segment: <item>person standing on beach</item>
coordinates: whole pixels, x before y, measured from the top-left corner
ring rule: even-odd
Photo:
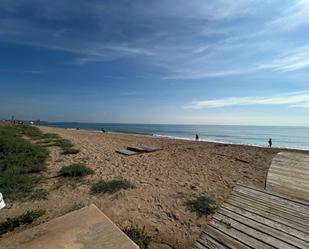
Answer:
[[[196,139],[194,140],[198,141],[199,139],[199,137],[197,133],[196,135]]]
[[[272,146],[272,139],[270,138],[268,142],[269,146],[270,149]]]

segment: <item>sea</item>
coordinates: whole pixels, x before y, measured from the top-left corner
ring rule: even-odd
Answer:
[[[92,131],[100,131],[104,129],[109,132],[151,136],[157,137],[188,140],[194,140],[197,133],[199,137],[199,141],[203,141],[223,143],[248,145],[264,147],[268,147],[268,139],[272,137],[273,147],[278,148],[288,148],[304,150],[309,150],[309,127],[274,126],[255,126],[233,125],[185,125],[163,124],[124,124],[102,123],[86,123],[64,122],[41,122],[40,125],[71,129],[79,128],[80,129]]]

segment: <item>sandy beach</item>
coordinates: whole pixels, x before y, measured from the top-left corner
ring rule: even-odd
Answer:
[[[158,138],[128,135],[93,132],[78,130],[70,130],[46,127],[39,127],[43,132],[56,133],[73,142],[76,148],[81,149],[77,155],[62,155],[58,147],[51,147],[47,171],[43,174],[47,177],[40,183],[40,187],[48,192],[48,199],[44,200],[21,203],[7,203],[9,208],[2,211],[1,216],[14,216],[33,208],[46,208],[47,214],[35,222],[32,226],[67,213],[74,204],[82,203],[86,205],[93,203],[121,228],[133,222],[144,228],[153,238],[150,249],[186,249],[190,247],[207,223],[207,217],[199,217],[196,213],[189,211],[185,203],[189,200],[202,195],[207,195],[213,198],[218,206],[227,198],[233,186],[239,182],[263,187],[268,168],[275,153],[283,150],[237,145],[232,145]],[[101,180],[124,179],[128,180],[134,184],[135,188],[121,191],[111,195],[94,195],[90,193],[91,183]],[[72,163],[84,163],[95,171],[95,175],[87,176],[81,181],[71,181],[64,184],[56,176],[61,167]],[[129,146],[140,146],[142,145],[161,148],[162,150],[152,153],[136,155],[128,157],[114,151]],[[21,228],[13,232],[19,232]],[[5,237],[11,235],[6,233]]]

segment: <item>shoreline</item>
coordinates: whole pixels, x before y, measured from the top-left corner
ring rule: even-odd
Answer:
[[[128,132],[108,131],[107,129],[106,133],[110,134],[121,135],[126,135],[140,137],[145,137],[159,139],[165,139],[176,140],[194,142],[210,143],[217,144],[229,145],[246,146],[269,149],[287,150],[298,151],[302,153],[305,152],[309,152],[309,148],[284,147],[278,147],[274,146],[270,148],[267,146],[265,146],[253,144],[240,143],[223,141],[219,141],[208,139],[210,140],[204,139],[199,139],[197,142],[193,137],[192,139],[184,137],[179,137],[166,135],[152,134],[146,134],[134,132]],[[71,128],[67,128],[51,126],[41,125],[35,125],[38,127],[48,127],[52,128],[68,130],[75,131],[80,131],[98,133],[103,133],[99,130],[83,129]]]

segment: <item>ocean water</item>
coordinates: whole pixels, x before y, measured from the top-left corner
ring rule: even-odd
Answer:
[[[260,146],[268,147],[268,139],[272,137],[273,147],[282,148],[292,148],[296,149],[309,150],[309,127],[294,127],[272,126],[247,126],[225,125],[183,125],[139,124],[120,124],[98,123],[90,123],[50,122],[45,122],[40,125],[63,128],[78,128],[93,131],[99,131],[103,128],[110,132],[125,133],[145,135],[170,138],[191,140],[195,140],[195,134],[199,134],[200,141],[207,141],[223,143],[240,144]]]

